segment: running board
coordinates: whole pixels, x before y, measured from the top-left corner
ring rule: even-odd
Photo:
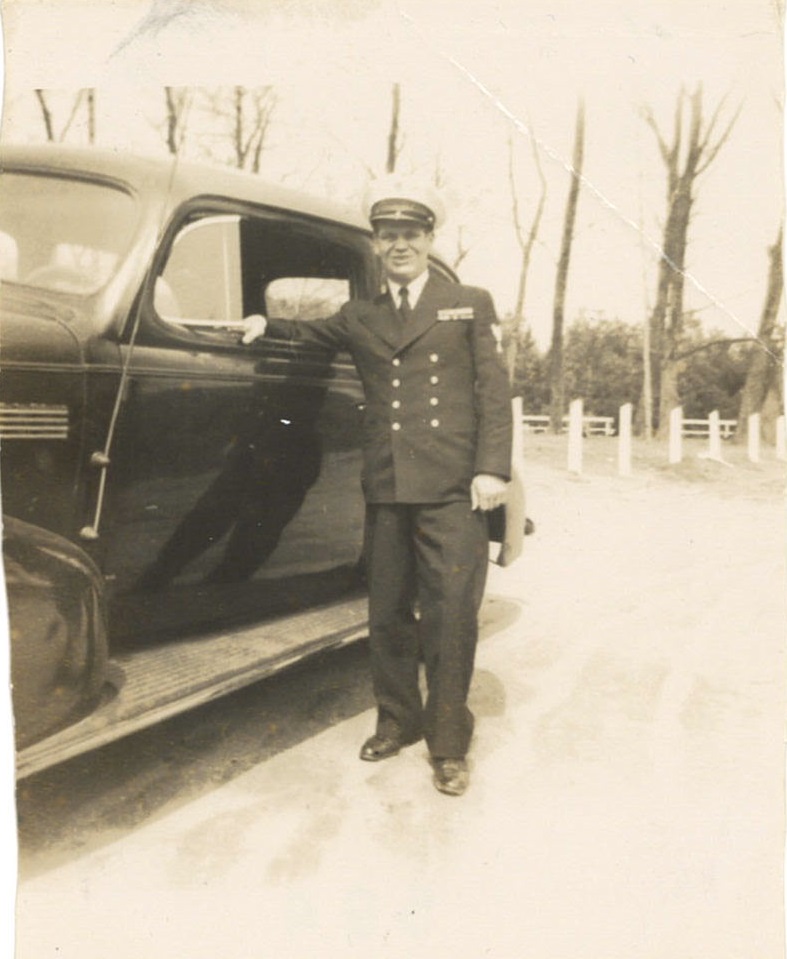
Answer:
[[[120,654],[110,659],[108,699],[86,718],[18,752],[16,771],[20,779],[126,736],[260,680],[320,651],[342,646],[367,635],[367,598],[362,596],[274,621]]]

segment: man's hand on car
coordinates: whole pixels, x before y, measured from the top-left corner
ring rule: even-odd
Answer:
[[[473,478],[471,485],[471,509],[486,511],[492,510],[506,502],[509,483],[497,475],[480,473]]]
[[[267,325],[267,319],[263,316],[259,314],[253,314],[243,318],[244,330],[241,341],[244,344],[249,344],[258,338],[264,336]]]

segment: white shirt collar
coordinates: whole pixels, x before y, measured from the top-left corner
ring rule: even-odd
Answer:
[[[401,284],[389,279],[387,281],[388,288],[396,308],[398,309],[400,305],[400,291],[403,286],[406,286],[408,290],[408,302],[411,308],[414,308],[423,291],[429,276],[428,270],[424,270],[418,277],[405,284]]]

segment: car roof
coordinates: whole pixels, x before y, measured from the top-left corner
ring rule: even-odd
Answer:
[[[0,147],[0,172],[7,170],[67,174],[111,181],[125,185],[158,206],[171,210],[192,197],[225,197],[343,225],[371,235],[370,225],[361,212],[306,192],[280,186],[259,175],[237,170],[227,166],[194,163],[175,156],[159,157],[138,155],[94,147],[76,147],[50,143],[27,145],[3,143]],[[455,273],[436,248],[430,258],[455,280]]]
[[[193,163],[174,157],[154,157],[133,155],[96,148],[69,147],[57,144],[7,145],[0,147],[0,168],[6,170],[66,173],[111,180],[125,184],[135,191],[162,199],[169,194],[169,206],[174,206],[192,196],[223,196],[340,223],[370,233],[369,224],[360,214],[340,205],[304,192],[282,187],[258,175],[240,171],[227,167]]]

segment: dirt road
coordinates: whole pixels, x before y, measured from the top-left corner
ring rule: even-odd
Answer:
[[[22,871],[18,907],[18,959],[313,959],[444,959],[779,959],[783,954],[782,871],[785,591],[783,480],[780,468],[729,466],[697,460],[619,480],[604,453],[593,472],[576,479],[547,464],[530,466],[528,512],[538,525],[523,558],[511,569],[495,570],[471,699],[477,718],[470,791],[459,800],[435,792],[422,744],[379,766],[357,761],[357,749],[373,722],[362,646],[278,682],[267,697],[256,695],[148,741],[126,763],[122,750],[111,753],[103,787],[84,786],[84,766],[56,773],[21,800]]]

